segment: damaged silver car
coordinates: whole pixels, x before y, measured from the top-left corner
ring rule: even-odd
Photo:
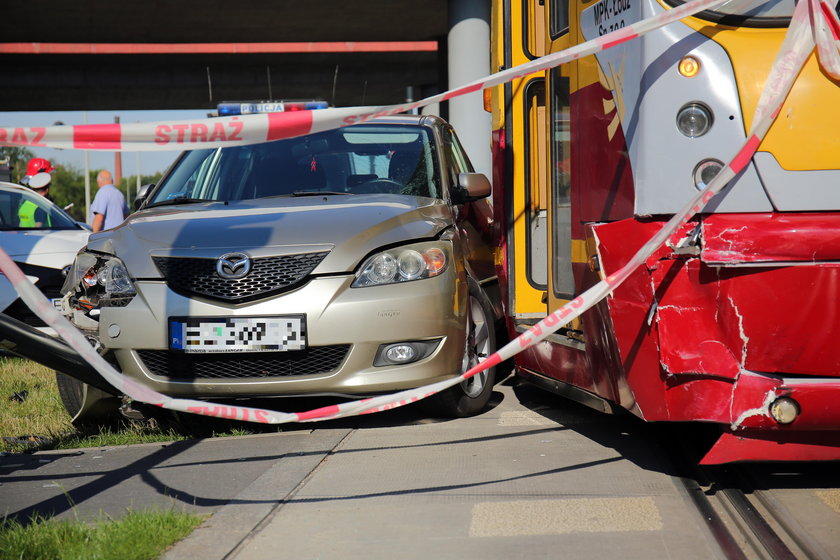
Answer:
[[[65,313],[118,369],[163,394],[216,401],[255,397],[330,396],[357,398],[416,387],[455,376],[495,350],[495,323],[500,315],[491,242],[490,184],[485,176],[474,171],[451,126],[434,116],[397,116],[297,138],[261,144],[184,152],[147,196],[140,209],[117,228],[93,235],[77,258],[63,288]],[[113,413],[120,401],[75,379],[58,374],[63,402],[77,423]],[[439,412],[454,416],[475,415],[487,405],[494,380],[493,369],[434,397]]]

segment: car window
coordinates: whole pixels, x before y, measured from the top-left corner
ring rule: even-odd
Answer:
[[[452,128],[448,128],[443,130],[443,141],[444,153],[448,163],[449,171],[450,175],[449,179],[452,185],[458,185],[458,174],[463,173],[470,173],[474,171],[471,163],[466,153]]]
[[[39,229],[61,230],[72,229],[79,229],[80,227],[73,219],[57,206],[44,197],[36,193],[28,191],[16,190],[0,190],[0,230]]]
[[[208,150],[197,150],[185,153],[153,194],[148,204],[152,205],[175,199],[194,199],[218,201],[246,200],[314,192],[358,194],[380,193],[387,194],[401,194],[439,198],[441,189],[435,148],[429,128],[417,125],[366,124],[352,126],[296,138],[258,144]]]

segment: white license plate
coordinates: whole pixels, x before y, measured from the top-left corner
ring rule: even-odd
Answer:
[[[281,317],[238,318],[170,318],[170,348],[187,352],[204,353],[239,352],[263,352],[300,350],[306,348],[304,316],[285,316]]]

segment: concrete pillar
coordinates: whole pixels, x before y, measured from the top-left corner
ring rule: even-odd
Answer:
[[[488,75],[490,68],[490,0],[449,0],[449,29],[447,45],[448,57],[448,88],[452,89]],[[477,171],[492,177],[490,139],[492,122],[490,113],[483,109],[483,91],[478,91],[449,100],[448,119],[455,129],[471,160]]]

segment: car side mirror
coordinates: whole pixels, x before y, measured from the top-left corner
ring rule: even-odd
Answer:
[[[145,200],[150,191],[155,185],[154,183],[148,183],[140,186],[135,197],[134,202],[134,210],[137,211]]]
[[[488,197],[491,193],[491,186],[487,177],[482,173],[460,173],[458,176],[458,186],[453,190],[452,195],[453,203],[457,204],[461,204],[477,200]]]

